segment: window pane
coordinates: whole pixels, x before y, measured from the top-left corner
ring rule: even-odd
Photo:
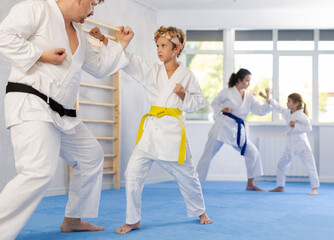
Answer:
[[[333,122],[334,120],[334,81],[332,71],[332,67],[334,60],[334,55],[332,54],[328,55],[322,54],[320,55],[319,56],[319,121],[322,122]]]
[[[320,30],[320,38],[318,44],[319,51],[320,50],[334,50],[334,30]]]
[[[209,120],[213,119],[213,111],[211,105],[213,99],[215,98],[222,87],[223,79],[223,54],[198,54],[190,55],[190,54],[186,56],[186,63],[188,68],[194,73],[198,80],[203,94],[205,98],[206,102],[206,106],[202,109],[195,113],[185,113],[186,119],[203,120]]]
[[[314,31],[312,30],[279,30],[278,33],[278,41],[277,46],[278,50],[314,50]]]
[[[295,92],[300,94],[303,98],[304,102],[306,103],[309,114],[309,118],[312,119],[312,75],[312,56],[280,56],[279,59],[279,102],[284,106],[286,106],[287,100],[288,95]]]
[[[234,44],[234,49],[237,50],[273,50],[273,42],[271,41],[236,41]]]
[[[187,41],[186,44],[185,50],[222,50],[223,48],[223,43],[222,41],[218,42],[212,41],[203,41],[199,42],[195,41]]]
[[[245,31],[235,31],[235,38],[234,49],[237,50],[273,50],[272,31],[273,30],[249,30]]]
[[[258,98],[261,103],[264,103],[264,99],[258,96],[260,91],[264,92],[266,87],[272,87],[273,65],[273,58],[272,54],[235,54],[235,73],[241,68],[245,68],[249,70],[252,74],[251,83],[247,90],[252,93]],[[246,119],[248,121],[272,121],[272,112],[264,116],[258,116],[250,113]]]
[[[280,50],[288,50],[286,51],[294,50],[298,50],[296,51],[303,50],[314,50],[314,41],[278,41],[277,44],[277,49]]]
[[[222,50],[223,48],[223,30],[189,30],[187,31],[186,32],[186,48],[184,49],[189,49],[208,50]]]

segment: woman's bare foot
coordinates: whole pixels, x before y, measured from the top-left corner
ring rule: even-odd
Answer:
[[[259,187],[254,184],[254,178],[250,178],[252,179],[248,179],[248,181],[246,189],[247,190],[263,191],[265,191],[265,190]]]
[[[65,217],[63,223],[62,223],[60,228],[62,232],[67,232],[86,231],[103,231],[104,229],[104,227],[98,226],[95,225],[82,220],[79,218],[69,218]]]
[[[317,188],[313,188],[311,192],[307,194],[310,195],[317,195],[318,193],[318,192]]]
[[[285,188],[283,187],[277,187],[271,190],[268,191],[270,192],[284,192],[285,190]]]
[[[200,216],[200,224],[212,224],[212,220],[208,217],[206,213],[205,212],[201,215]]]
[[[117,233],[124,234],[129,232],[133,230],[139,230],[141,228],[141,224],[140,221],[135,224],[126,224],[123,226],[117,229],[116,230]]]

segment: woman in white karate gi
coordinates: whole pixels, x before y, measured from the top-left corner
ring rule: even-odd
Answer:
[[[247,176],[248,180],[246,189],[264,191],[254,184],[254,178],[263,174],[260,156],[258,151],[254,144],[246,137],[246,131],[243,119],[251,112],[257,115],[264,115],[270,112],[270,107],[268,103],[261,104],[252,94],[246,91],[250,84],[251,74],[247,69],[240,69],[237,73],[233,73],[229,79],[228,88],[220,91],[217,97],[213,100],[212,105],[216,119],[215,123],[209,131],[208,138],[204,151],[197,165],[197,171],[201,182],[205,181],[207,176],[211,160],[219,150],[224,143],[231,145],[244,156],[247,172]]]
[[[120,38],[124,45],[113,43],[102,46],[99,53],[95,53],[89,43],[86,35],[78,24],[94,13],[94,7],[103,0],[49,0],[47,1],[23,1],[13,7],[8,15],[0,25],[0,52],[11,61],[12,65],[5,101],[5,111],[6,125],[11,131],[11,135],[17,172],[17,176],[9,182],[0,194],[0,240],[13,240],[35,210],[56,173],[57,165],[60,154],[73,168],[69,189],[69,197],[64,220],[61,226],[61,231],[66,232],[84,230],[95,231],[104,229],[81,220],[81,218],[88,218],[97,217],[98,213],[103,167],[103,151],[96,139],[82,122],[80,117],[76,117],[75,111],[71,109],[74,105],[80,84],[80,75],[82,69],[99,78],[103,78],[118,70],[128,63],[127,59],[123,50],[132,36],[124,38],[126,34],[121,33]],[[67,110],[52,107],[55,101]],[[22,91],[30,89],[36,94]],[[41,99],[42,94],[46,97]]]
[[[137,138],[137,144],[128,163],[127,169],[125,174],[126,180],[126,197],[127,201],[126,220],[126,224],[115,231],[119,233],[125,233],[140,228],[142,191],[144,186],[144,181],[153,163],[156,163],[174,177],[178,183],[186,204],[188,215],[190,217],[200,217],[200,224],[208,224],[212,222],[206,214],[204,202],[200,183],[197,174],[191,160],[191,155],[185,132],[185,121],[182,111],[188,112],[192,112],[196,111],[204,106],[205,102],[196,78],[191,71],[184,67],[177,61],[177,57],[180,55],[185,43],[185,34],[179,29],[172,27],[165,28],[161,27],[155,32],[155,40],[157,47],[157,54],[163,65],[156,63],[146,61],[129,53],[126,53],[130,63],[123,70],[129,74],[136,80],[143,85],[147,92],[148,98],[151,104],[151,110],[149,114],[144,115],[139,130]],[[98,32],[93,30],[93,34],[96,38],[103,39]]]
[[[286,123],[288,129],[287,134],[287,138],[285,150],[277,165],[277,174],[276,183],[277,187],[269,191],[272,192],[284,192],[285,188],[285,183],[288,167],[295,156],[299,156],[304,165],[307,169],[312,189],[309,195],[315,195],[319,192],[317,189],[320,185],[314,157],[310,145],[307,134],[312,131],[312,127],[310,121],[307,116],[307,108],[300,94],[296,93],[293,93],[288,96],[287,108],[283,107],[275,99],[270,99],[269,101],[273,109],[281,114]],[[270,90],[266,90],[268,96]],[[266,97],[262,93],[261,96]]]

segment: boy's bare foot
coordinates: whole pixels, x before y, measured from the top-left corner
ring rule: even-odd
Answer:
[[[284,192],[285,190],[285,188],[283,187],[277,187],[271,190],[268,191],[270,192]]]
[[[310,195],[317,195],[318,193],[318,192],[317,188],[313,188],[311,192],[307,194]]]
[[[103,231],[104,229],[104,227],[98,226],[95,225],[82,220],[79,218],[69,218],[65,217],[63,223],[62,223],[60,228],[62,232],[67,232],[86,231]]]
[[[140,221],[135,224],[126,224],[123,226],[117,229],[116,230],[117,233],[124,234],[129,232],[133,230],[139,230],[141,228],[141,224]]]
[[[201,215],[200,216],[200,224],[212,224],[212,221],[205,212]]]

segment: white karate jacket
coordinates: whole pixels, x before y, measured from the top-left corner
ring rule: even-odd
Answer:
[[[171,108],[177,108],[185,112],[194,112],[205,106],[205,100],[200,88],[197,80],[192,72],[188,69],[179,64],[179,66],[172,76],[168,80],[168,76],[164,66],[157,63],[146,61],[130,53],[126,53],[130,63],[123,70],[129,74],[141,84],[143,85],[146,90],[149,102],[153,106],[157,106]],[[168,161],[178,161],[178,157],[180,148],[181,132],[181,127],[177,118],[170,116],[164,116],[160,118],[150,116],[146,118],[144,126],[144,132],[141,139],[135,149],[141,151],[153,159]],[[185,99],[182,101],[173,91],[177,83],[181,84],[185,88],[186,94]],[[186,128],[184,116],[182,115],[178,117]],[[187,140],[187,149],[186,155],[190,154],[190,149]]]
[[[302,109],[298,110],[291,114],[291,110],[283,107],[275,100],[271,98],[270,103],[273,109],[281,114],[283,118],[286,122],[287,129],[288,129],[287,133],[287,137],[288,137],[285,151],[291,155],[298,154],[298,152],[302,152],[305,147],[311,150],[309,141],[307,137],[307,133],[312,131],[312,126],[308,117],[304,113]],[[295,121],[295,126],[293,127],[290,126],[290,121]]]
[[[230,107],[232,110],[232,114],[242,119],[246,118],[250,111],[251,112],[257,115],[266,115],[271,111],[270,106],[267,102],[261,105],[259,101],[250,93],[245,90],[244,98],[243,100],[238,90],[235,85],[234,87],[225,89],[219,92],[217,97],[213,100],[212,105],[216,119],[216,120],[209,133],[209,136],[219,141],[229,144],[233,146],[237,146],[237,134],[238,126],[237,122],[233,119],[221,113],[221,110],[226,107]],[[243,145],[245,137],[245,129],[242,125],[241,129],[240,144]]]

